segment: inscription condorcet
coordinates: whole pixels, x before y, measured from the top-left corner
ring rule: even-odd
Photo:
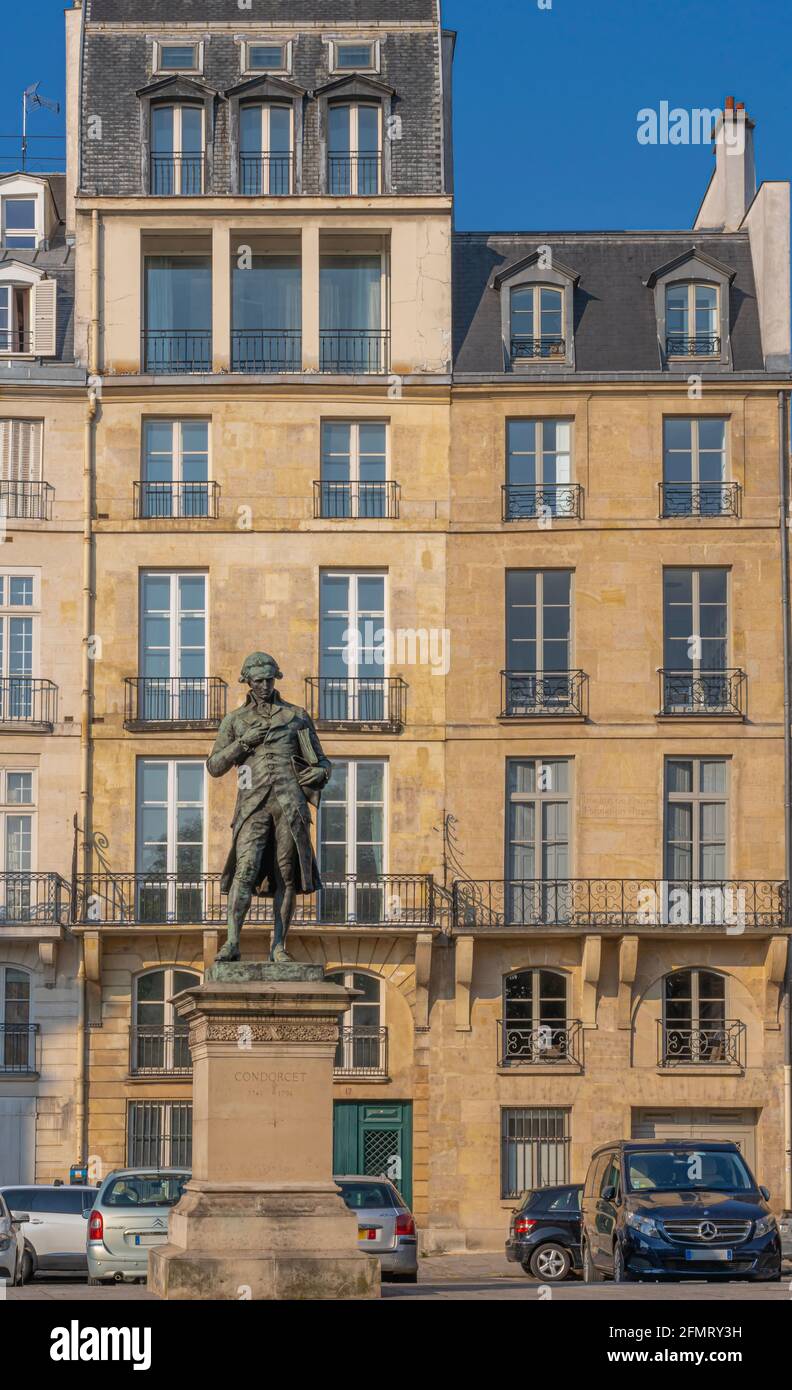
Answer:
[[[260,1020],[243,1016],[237,1019],[212,1019],[200,1018],[190,1026],[190,1046],[205,1042],[231,1042],[248,1044],[258,1042],[338,1042],[338,1023],[333,1019],[297,1023],[286,1020]]]

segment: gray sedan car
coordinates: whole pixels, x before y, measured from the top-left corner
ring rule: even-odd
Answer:
[[[189,1170],[175,1168],[140,1167],[114,1171],[104,1181],[88,1218],[87,1252],[88,1284],[96,1284],[106,1280],[129,1281],[145,1279],[148,1271],[148,1251],[155,1245],[167,1243],[169,1210],[177,1203],[190,1176]]]
[[[380,1258],[382,1275],[405,1282],[416,1282],[418,1270],[417,1239],[414,1219],[411,1212],[393,1184],[387,1179],[364,1176],[338,1175],[333,1178],[339,1186],[346,1205],[355,1212],[358,1222],[358,1240],[359,1248]]]

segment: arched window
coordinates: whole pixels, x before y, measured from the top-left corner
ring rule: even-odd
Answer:
[[[362,1073],[369,1075],[387,1074],[387,1029],[382,1026],[383,1008],[381,980],[375,976],[356,971],[346,970],[329,973],[326,978],[330,981],[361,992],[343,1017],[339,1033],[339,1040],[334,1065],[335,1074]]]
[[[676,971],[666,976],[664,982],[664,1010],[662,1059],[665,1064],[676,1062],[702,1063],[732,1061],[726,1013],[726,980],[724,976],[706,969],[693,968]]]
[[[526,1062],[565,1061],[570,1059],[570,1032],[568,1016],[567,979],[561,972],[534,967],[505,975],[503,989],[503,1033],[502,1060],[505,1065],[513,1061]]]
[[[510,295],[511,335],[511,356],[513,361],[522,358],[564,358],[566,350],[563,334],[563,290],[540,285],[531,285],[512,290]]]
[[[203,193],[204,179],[204,114],[202,106],[183,103],[152,105],[150,138],[151,150],[151,194],[163,196],[177,195],[192,196]]]
[[[335,196],[374,195],[380,193],[381,179],[380,169],[381,139],[381,108],[377,103],[347,102],[330,105],[328,117],[328,193]]]
[[[668,356],[718,356],[720,352],[718,287],[712,284],[691,281],[669,284],[666,288],[666,327]]]
[[[286,196],[292,192],[292,105],[266,102],[245,104],[240,109],[240,163],[239,192],[244,195]]]
[[[195,972],[173,967],[149,971],[139,976],[135,983],[132,1048],[132,1072],[139,1074],[188,1074],[191,1070],[187,1025],[177,1019],[170,1000],[181,991],[200,983],[200,976]]]
[[[31,1021],[31,976],[27,971],[11,966],[0,966],[0,1033],[2,1037],[2,1052],[0,1056],[0,1073],[35,1071],[34,1044],[35,1027]]]

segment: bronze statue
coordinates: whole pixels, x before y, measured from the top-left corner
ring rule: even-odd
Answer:
[[[322,886],[312,846],[309,803],[318,808],[322,789],[330,777],[331,765],[322,750],[313,722],[304,708],[285,702],[275,688],[275,681],[283,677],[276,660],[264,652],[255,652],[246,658],[239,679],[250,687],[244,704],[224,718],[206,765],[211,776],[218,777],[237,767],[238,793],[232,826],[233,841],[221,880],[222,891],[228,893],[227,937],[216,960],[240,960],[239,936],[254,893],[274,898],[274,924],[270,961],[290,961],[285,944],[298,893],[315,893]]]

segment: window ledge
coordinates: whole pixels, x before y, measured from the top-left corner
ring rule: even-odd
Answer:
[[[545,1076],[558,1074],[565,1075],[581,1075],[584,1069],[582,1064],[571,1062],[539,1063],[524,1062],[522,1063],[517,1062],[507,1066],[500,1064],[496,1065],[496,1073],[503,1076],[510,1075],[540,1075]]]
[[[671,714],[656,713],[655,720],[659,723],[676,723],[685,722],[700,723],[704,722],[727,723],[746,723],[746,715],[736,712],[732,713],[728,712],[700,711],[702,712],[683,712]]]
[[[333,1085],[390,1085],[392,1082],[392,1077],[386,1075],[333,1074]]]
[[[123,1080],[128,1084],[132,1085],[157,1084],[166,1084],[170,1087],[181,1083],[192,1087],[193,1079],[192,1072],[188,1075],[176,1072],[163,1071],[149,1074],[127,1073]]]
[[[719,1075],[738,1076],[743,1076],[746,1068],[734,1063],[714,1063],[686,1064],[682,1063],[671,1066],[655,1066],[656,1075],[675,1076],[683,1075],[689,1077],[700,1075],[710,1077]]]

